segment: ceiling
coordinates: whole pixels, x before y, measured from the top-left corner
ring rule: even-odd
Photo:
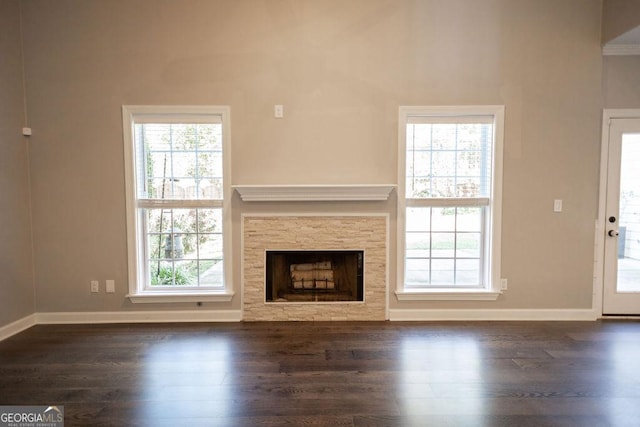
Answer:
[[[632,30],[629,31],[621,35],[607,43],[607,45],[615,44],[616,45],[624,44],[625,45],[640,45],[640,25]]]
[[[603,46],[603,54],[608,55],[640,55],[640,26],[639,26],[615,38]]]

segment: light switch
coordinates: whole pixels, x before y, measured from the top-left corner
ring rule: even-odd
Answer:
[[[106,280],[106,292],[109,293],[115,293],[115,280]]]
[[[562,201],[561,199],[558,199],[554,200],[554,212],[562,212]]]

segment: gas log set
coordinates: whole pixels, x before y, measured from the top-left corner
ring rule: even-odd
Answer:
[[[330,260],[325,262],[294,264],[290,266],[291,279],[294,289],[335,289],[334,273],[332,269]]]
[[[267,302],[301,302],[322,301],[329,302],[352,301],[363,301],[364,289],[364,252],[356,250],[308,251],[266,251],[266,272],[265,293]]]

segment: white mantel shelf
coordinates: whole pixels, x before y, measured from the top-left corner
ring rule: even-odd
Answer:
[[[232,185],[232,188],[236,190],[243,201],[254,202],[289,201],[381,201],[388,200],[390,193],[397,186],[394,184],[373,184],[369,185]]]

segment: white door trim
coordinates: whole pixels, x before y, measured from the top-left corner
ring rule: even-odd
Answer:
[[[601,149],[598,213],[595,230],[595,250],[594,269],[593,310],[600,318],[603,315],[604,270],[604,251],[605,235],[603,231],[605,226],[607,185],[607,177],[609,157],[609,123],[611,119],[624,118],[640,118],[640,109],[603,109]]]

